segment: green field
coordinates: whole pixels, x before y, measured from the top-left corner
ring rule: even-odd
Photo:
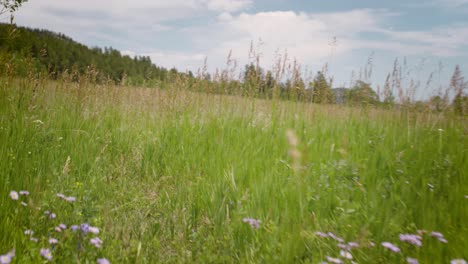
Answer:
[[[348,250],[356,263],[406,263],[406,257],[418,258],[421,263],[449,263],[453,259],[468,259],[468,202],[467,119],[459,116],[368,108],[353,108],[186,92],[182,89],[156,89],[109,87],[73,83],[20,79],[1,79],[0,85],[0,254],[5,254],[14,248],[16,253],[11,263],[39,263],[47,261],[39,253],[41,248],[50,248],[54,263],[96,263],[96,259],[104,257],[114,263],[316,263],[340,256],[337,238],[321,237],[315,232],[331,232],[349,242],[357,242],[359,246]],[[97,235],[70,230],[70,226],[84,223],[97,227],[103,247],[97,248],[89,241]],[[421,247],[399,240],[399,234],[417,234],[418,230],[426,230],[421,239]],[[11,200],[10,193],[26,189],[30,195]],[[402,251],[395,253],[382,246],[381,242],[392,242]],[[443,243],[430,234],[431,230],[441,232],[449,243]],[[56,193],[77,198],[73,203],[61,200]],[[244,217],[260,220],[258,228],[245,222]],[[31,241],[25,230],[33,230],[37,242]],[[67,226],[67,230],[54,231],[61,222]],[[53,212],[58,216],[51,220],[45,211]],[[58,244],[50,245],[49,238],[57,238]],[[345,264],[352,262],[341,257]]]

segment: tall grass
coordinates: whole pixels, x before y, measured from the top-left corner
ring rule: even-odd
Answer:
[[[88,263],[104,256],[114,263],[317,263],[340,254],[335,240],[318,236],[316,231],[331,232],[347,241],[357,242],[360,246],[350,251],[357,263],[404,263],[407,256],[417,258],[422,263],[449,263],[452,258],[468,258],[468,198],[466,142],[467,124],[465,117],[459,117],[369,108],[351,108],[283,101],[192,93],[175,83],[173,89],[164,90],[93,85],[87,82],[46,81],[32,76],[28,79],[2,78],[0,84],[0,255],[15,249],[14,263],[37,263],[44,260],[39,253],[40,248],[51,248],[55,263]],[[76,236],[70,229],[59,233],[53,230],[60,222],[69,225],[85,223],[101,228],[102,249],[94,248],[89,242],[90,237]],[[421,248],[399,241],[399,233],[417,233],[417,230],[438,231],[446,235],[447,245],[426,234]],[[11,190],[28,190],[31,194],[20,198],[26,206],[8,196]],[[402,249],[400,253],[393,253],[380,245],[385,241],[392,242]],[[57,192],[76,197],[76,203],[66,203],[56,197]],[[261,221],[258,229],[244,222],[244,217]],[[36,243],[23,233],[28,229],[35,230]],[[57,219],[49,220],[45,210],[57,213]],[[60,242],[53,247],[47,242],[51,236]]]

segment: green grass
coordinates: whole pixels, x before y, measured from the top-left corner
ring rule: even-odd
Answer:
[[[74,84],[46,82],[33,89],[32,81],[2,81],[0,92],[0,255],[15,247],[14,263],[38,263],[43,260],[39,254],[39,248],[51,248],[55,263],[95,263],[97,257],[106,257],[114,263],[318,263],[328,256],[340,256],[336,241],[316,236],[315,231],[332,232],[349,241],[356,241],[363,246],[352,250],[354,261],[361,263],[404,263],[407,256],[418,258],[421,263],[449,263],[452,258],[468,258],[468,201],[466,119],[457,117],[272,101],[190,93],[175,89],[169,91],[104,87],[78,87]],[[69,225],[86,223],[100,228],[103,247],[97,250],[89,242],[90,235],[85,236],[69,231],[56,233],[53,228],[60,223]],[[441,231],[449,242],[444,244],[425,234],[421,248],[399,241],[400,233],[416,233],[418,229]],[[11,190],[27,190],[32,194],[19,200],[29,203],[26,208],[8,197]],[[398,245],[403,252],[395,254],[379,245],[385,240]],[[261,220],[260,229],[254,229],[242,221],[247,217]],[[67,203],[56,197],[57,193],[78,197],[75,203]],[[299,141],[297,147],[290,145],[286,135],[290,129]],[[39,243],[32,242],[23,234],[26,229],[34,230]],[[55,212],[58,218],[50,221],[44,214],[45,209]],[[53,249],[47,242],[49,237],[56,237],[60,242]],[[295,147],[301,155],[297,158],[288,154]],[[68,168],[63,169],[69,156]],[[376,247],[367,247],[373,241]]]

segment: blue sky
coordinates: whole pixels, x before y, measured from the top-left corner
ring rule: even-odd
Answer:
[[[87,0],[75,1],[53,0],[29,0],[16,15],[16,24],[37,28],[43,28],[63,33],[89,46],[111,46],[130,55],[146,55],[151,57],[154,63],[167,67],[175,67],[182,71],[189,70],[196,71],[203,66],[205,57],[210,71],[225,68],[227,56],[230,50],[239,67],[249,61],[249,50],[252,40],[257,54],[261,54],[261,64],[266,68],[272,68],[278,55],[288,53],[291,63],[295,58],[300,64],[305,76],[318,71],[328,62],[330,74],[335,77],[334,86],[348,86],[352,79],[352,71],[357,77],[371,57],[374,74],[367,80],[375,87],[383,84],[387,73],[391,72],[395,58],[402,64],[406,61],[406,81],[409,85],[411,78],[425,83],[431,72],[434,72],[433,80],[428,87],[420,87],[416,94],[421,98],[436,93],[440,86],[446,86],[456,64],[460,64],[462,71],[468,74],[468,0],[409,0],[405,1],[345,0],[176,0],[169,1],[151,0]],[[335,36],[337,41],[332,45]]]

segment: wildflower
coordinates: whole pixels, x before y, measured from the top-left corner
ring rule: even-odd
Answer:
[[[95,234],[99,234],[99,229],[97,227],[89,226],[88,232],[89,231],[91,233]]]
[[[18,200],[19,196],[17,192],[15,191],[11,191],[9,195],[12,200]]]
[[[105,258],[101,258],[97,259],[97,264],[110,264],[110,261]]]
[[[59,227],[55,227],[55,231],[58,232],[62,232],[62,229]]]
[[[46,259],[50,261],[52,260],[52,255],[50,250],[49,249],[41,248],[40,251],[40,255],[44,257]]]
[[[350,251],[350,247],[346,244],[340,243],[339,242],[337,246],[340,248],[340,249],[348,251],[349,249]]]
[[[68,227],[64,224],[62,223],[58,225],[60,226],[59,227],[64,230],[65,229]]]
[[[463,259],[455,259],[451,260],[450,264],[467,264],[467,262]]]
[[[66,197],[65,200],[66,201],[70,203],[75,202],[76,201],[76,197],[72,197],[70,196],[71,197]]]
[[[441,242],[446,243],[447,243],[449,242],[445,239],[443,234],[439,232],[433,231],[430,234],[430,236],[432,236],[436,238]]]
[[[89,232],[90,225],[86,223],[82,224],[81,224],[80,228],[83,233],[86,234]]]
[[[4,254],[6,255],[1,255],[0,258],[0,264],[9,264],[11,262],[12,258],[9,254]]]
[[[79,229],[81,228],[77,225],[73,225],[69,227],[71,228],[70,229],[74,232],[75,232]]]
[[[260,227],[260,225],[261,221],[256,219],[250,218],[244,218],[243,221],[244,223],[248,223],[251,227],[255,229],[259,229]]]
[[[100,238],[96,237],[91,239],[90,238],[90,243],[94,245],[97,248],[101,248],[103,242]]]
[[[23,190],[22,189],[19,193],[20,195],[27,196],[30,194],[29,191]]]
[[[49,244],[57,244],[58,242],[58,240],[54,238],[50,238],[49,240]]]
[[[43,213],[46,215],[50,215],[50,211],[47,210]]]
[[[33,237],[30,237],[30,241],[37,243],[38,241],[38,239]]]
[[[328,232],[328,235],[333,239],[341,243],[345,242],[344,241],[344,239],[333,234],[334,233]]]
[[[399,238],[400,238],[401,241],[407,242],[416,246],[421,247],[422,245],[421,238],[422,240],[421,236],[412,234],[400,234]]]
[[[343,262],[342,260],[338,258],[334,258],[332,257],[326,256],[327,261],[331,263],[338,264],[342,264]]]
[[[315,233],[316,235],[322,238],[324,238],[328,237],[328,234],[321,232],[319,232],[319,231]]]
[[[382,242],[381,245],[386,248],[396,253],[400,252],[400,249],[396,246],[389,242]]]
[[[419,261],[417,259],[409,257],[406,258],[406,259],[408,263],[409,264],[419,264]]]
[[[56,196],[62,199],[65,199],[66,197],[64,194],[58,193],[57,192]]]
[[[23,202],[20,203],[20,204],[25,207],[29,206],[28,205],[27,203]]]
[[[24,233],[26,235],[31,235],[31,237],[34,233],[34,231],[32,230],[25,230]]]
[[[50,213],[49,218],[50,219],[55,219],[56,218],[56,214],[54,213]]]
[[[15,256],[15,251],[14,249],[12,250],[6,254],[4,255],[0,255],[0,264],[9,264],[14,256]]]
[[[351,253],[347,251],[342,250],[341,249],[340,254],[342,257],[350,260],[354,258],[353,257]]]
[[[356,242],[348,242],[348,246],[351,248],[355,248],[359,247],[359,244]]]

